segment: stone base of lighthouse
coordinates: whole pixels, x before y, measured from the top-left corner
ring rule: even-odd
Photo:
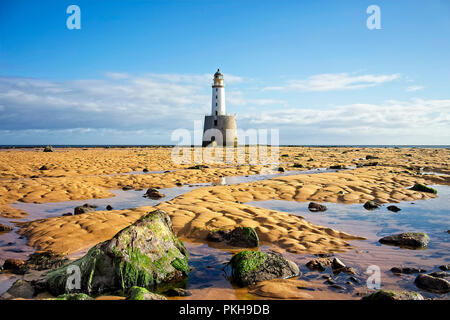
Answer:
[[[211,116],[205,116],[202,147],[211,146],[224,146],[233,147],[237,146],[237,131],[236,120],[234,115],[215,115]]]

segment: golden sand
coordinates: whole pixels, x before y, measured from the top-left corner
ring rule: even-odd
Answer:
[[[450,155],[447,149],[341,148],[319,148],[288,147],[280,149],[280,164],[287,170],[302,170],[327,167],[334,165],[354,166],[363,163],[378,162],[377,166],[339,172],[279,177],[268,180],[236,185],[199,188],[158,206],[168,212],[172,218],[175,231],[180,237],[203,242],[209,229],[250,226],[255,228],[262,242],[275,245],[294,253],[341,251],[351,248],[348,241],[359,237],[328,228],[312,225],[300,217],[282,212],[257,208],[242,203],[247,201],[278,199],[285,200],[354,203],[362,203],[373,198],[383,203],[427,199],[436,195],[406,189],[415,183],[434,184],[450,184],[449,176],[427,175],[416,174],[420,168],[449,174]],[[53,152],[10,150],[0,152],[0,211],[3,216],[18,217],[22,214],[8,205],[17,201],[38,203],[111,197],[109,190],[128,185],[138,188],[158,187],[163,188],[173,187],[178,183],[187,184],[212,181],[222,176],[258,174],[264,166],[244,166],[228,168],[221,166],[198,170],[186,170],[187,165],[174,165],[170,159],[170,148],[132,148],[128,149],[64,149]],[[29,244],[36,248],[68,253],[78,251],[110,238],[153,208],[142,207],[130,210],[100,211],[74,216],[56,217],[25,224],[20,232],[29,238]],[[180,170],[161,174],[117,174],[144,169],[152,170]],[[380,158],[371,160],[362,160],[367,154]],[[292,168],[294,163],[303,164],[303,169]],[[38,170],[43,165],[47,165],[50,170]]]

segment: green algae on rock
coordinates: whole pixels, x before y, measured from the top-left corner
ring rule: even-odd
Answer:
[[[167,298],[162,295],[154,293],[151,292],[144,288],[136,286],[133,286],[129,291],[128,293],[127,300],[167,300]]]
[[[293,262],[286,259],[281,255],[273,253],[268,253],[257,251],[241,251],[233,256],[229,263],[232,268],[232,281],[241,286],[245,286],[262,281],[280,278],[288,278],[296,276],[299,274],[299,267]]]
[[[416,183],[413,187],[412,187],[408,189],[411,190],[417,191],[430,193],[437,194],[437,190],[432,188],[425,185]]]
[[[75,293],[71,294],[66,294],[60,295],[54,299],[52,300],[93,300],[93,298],[83,293]]]
[[[75,272],[81,275],[79,292],[91,294],[97,294],[119,290],[125,291],[134,286],[143,287],[152,290],[157,290],[162,287],[167,290],[171,285],[186,278],[189,271],[187,251],[182,241],[174,235],[170,218],[167,213],[161,210],[156,210],[146,215],[131,225],[120,231],[110,240],[98,244],[91,248],[85,256],[63,267],[50,272],[46,275],[46,286],[49,292],[55,295],[67,293],[66,284],[74,278]]]

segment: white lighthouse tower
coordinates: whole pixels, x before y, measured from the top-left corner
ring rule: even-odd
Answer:
[[[217,145],[228,146],[237,146],[237,133],[235,115],[226,115],[224,78],[222,73],[218,69],[214,76],[212,88],[212,102],[211,115],[206,115],[204,123],[203,146]]]
[[[211,115],[225,115],[226,113],[225,100],[225,90],[223,74],[221,73],[219,69],[218,69],[216,73],[214,75],[214,81],[212,87],[212,110]]]

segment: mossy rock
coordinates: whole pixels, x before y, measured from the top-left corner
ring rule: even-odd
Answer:
[[[238,227],[230,231],[222,230],[211,230],[208,235],[207,238],[208,241],[217,242],[221,242],[227,244],[231,246],[245,248],[251,248],[259,246],[259,238],[254,228],[248,227]]]
[[[362,300],[384,301],[399,300],[424,300],[424,298],[420,293],[408,291],[399,291],[383,290],[379,290],[369,295],[363,297]]]
[[[251,284],[266,280],[269,280],[279,278],[288,278],[296,276],[299,274],[299,267],[293,262],[284,258],[283,256],[273,253],[268,253],[257,251],[247,251],[241,251],[233,256],[229,263],[232,269],[232,275],[231,280],[239,286],[247,286]]]
[[[168,299],[164,296],[159,294],[153,293],[144,288],[136,286],[133,286],[129,291],[128,293],[127,300],[166,300]]]
[[[93,300],[93,298],[83,293],[76,293],[72,294],[66,294],[60,295],[53,300]]]
[[[161,289],[167,290],[171,285],[184,280],[189,272],[187,251],[182,241],[174,235],[170,218],[167,213],[161,210],[156,210],[143,217],[130,226],[117,233],[112,239],[98,244],[91,248],[85,256],[63,267],[48,273],[45,280],[48,291],[55,295],[68,293],[66,286],[69,275],[72,279],[74,273],[79,267],[81,278],[79,292],[90,294],[98,294],[120,290],[125,291],[134,286],[144,287],[153,291]]]
[[[417,191],[430,193],[437,194],[437,190],[434,189],[425,185],[416,183],[413,187],[412,187],[408,190],[412,190]]]

